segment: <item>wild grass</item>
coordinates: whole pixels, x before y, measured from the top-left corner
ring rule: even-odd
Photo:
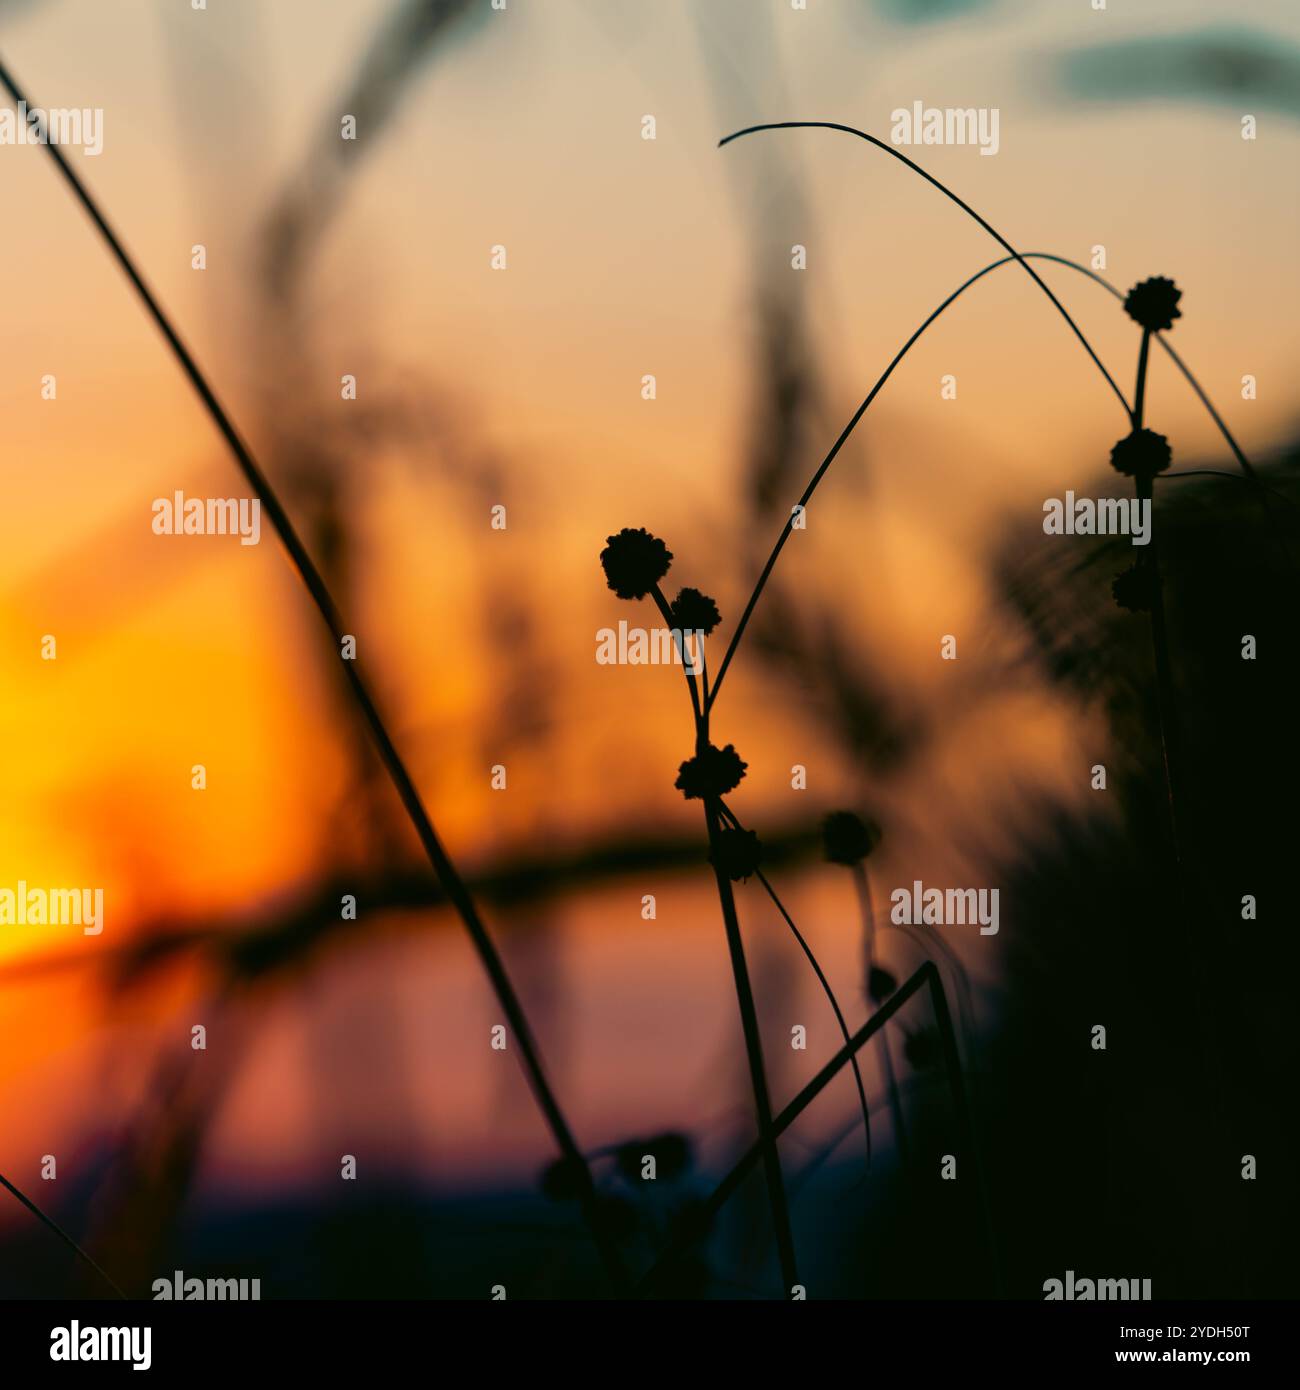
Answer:
[[[127,1295],[104,1269],[56,1222],[12,1182],[0,1174],[0,1185],[34,1215],[37,1219],[49,1229],[82,1260],[110,1287],[119,1298],[126,1299]]]
[[[100,208],[54,143],[45,143],[44,148],[152,318],[229,449],[239,469],[263,507],[329,633],[349,687],[381,759],[433,869],[467,931],[504,1014],[538,1106],[564,1159],[580,1174],[581,1203],[613,1287],[622,1291],[627,1281],[621,1257],[600,1216],[589,1169],[546,1074],[524,1010],[500,956],[459,873],[442,844],[412,778],[388,730],[356,660],[342,660],[343,639],[348,630],[323,579],[271,483],[235,427],[198,364]],[[19,106],[27,99],[1,59],[0,82]]]
[[[758,873],[754,846],[734,842],[728,854],[720,826],[726,819],[736,840],[747,834],[721,796],[740,782],[746,765],[736,757],[730,770],[710,740],[710,717],[746,629],[796,522],[840,451],[898,365],[930,325],[969,288],[999,267],[1014,261],[1022,267],[1063,318],[1121,405],[1133,439],[1142,437],[1151,338],[1158,332],[1150,323],[1143,326],[1134,403],[1130,403],[1074,318],[1029,263],[1031,257],[1085,269],[1051,253],[1022,253],[956,193],[895,148],[861,130],[833,122],[775,122],[748,127],[720,140],[721,147],[748,135],[777,130],[820,128],[852,134],[897,159],[949,198],[1010,253],[969,278],[932,313],[904,343],[834,441],[788,516],[747,600],[712,683],[701,691],[689,670],[687,678],[695,728],[696,757],[683,764],[677,787],[704,801],[707,836],[733,967],[755,1098],[759,1137],[755,1152],[763,1161],[784,1282],[788,1289],[795,1280],[788,1205],[776,1143],[780,1131],[772,1117],[750,983],[745,966],[731,881]],[[673,558],[664,545],[646,533],[623,530],[601,555],[609,584],[623,599],[650,593],[669,627],[684,627],[658,585]],[[1176,786],[1180,779],[1172,679],[1155,552],[1153,524],[1151,626],[1160,708],[1166,784],[1177,843]],[[929,959],[908,985],[925,973],[935,992],[946,1062],[959,1090],[969,1153],[978,1169],[979,1159],[961,1080],[961,1059],[936,966]],[[874,962],[875,929],[865,872],[860,864],[867,991],[873,997],[906,995]],[[882,1058],[896,1137],[906,1165],[906,1130],[887,1037],[881,1029]],[[1253,470],[1193,374],[1160,338],[1230,444],[1250,482],[1259,484]],[[761,879],[829,996],[842,1029],[844,1017],[816,958],[766,878]],[[1133,470],[1139,498],[1151,504],[1159,466],[1146,466]],[[980,1201],[997,1283],[991,1210],[981,1171]],[[964,999],[968,1001],[968,984],[959,962],[940,944]],[[859,1078],[864,1123],[869,1135],[869,1106]],[[1124,304],[1134,318],[1132,299],[1155,280],[1130,293]],[[626,546],[626,568],[620,570],[621,546]],[[919,938],[928,955],[936,943]],[[713,754],[718,767],[707,764]]]
[[[859,1050],[878,1033],[886,1050],[885,1026],[914,994],[928,988],[963,1149],[975,1167],[995,1289],[999,1285],[992,1220],[958,1042],[937,964],[928,958],[902,985],[889,988],[866,1023],[853,1034],[820,964],[767,876],[756,867],[735,863],[736,837],[749,834],[722,798],[729,788],[716,781],[699,789],[705,828],[732,970],[754,1100],[758,1137],[705,1202],[705,1218],[716,1213],[757,1165],[764,1171],[785,1295],[799,1282],[795,1241],[777,1141],[847,1064],[855,1074],[870,1159],[870,1107],[858,1063]],[[537,1106],[548,1125],[615,1292],[626,1293],[631,1285],[616,1234],[611,1228],[587,1163],[545,1072],[528,1018],[467,885],[448,854],[356,661],[342,661],[345,682],[423,850],[473,944],[510,1028]],[[768,1085],[757,1006],[746,960],[733,882],[754,874],[793,934],[832,1006],[845,1044],[787,1106],[775,1110]],[[887,153],[944,194],[1004,247],[1009,254],[971,276],[924,321],[895,355],[824,456],[798,501],[804,508],[869,407],[918,339],[964,292],[1002,265],[1018,263],[1061,315],[1123,408],[1131,429],[1142,429],[1151,337],[1155,338],[1196,392],[1268,512],[1268,493],[1199,382],[1159,331],[1143,330],[1135,396],[1132,406],[1062,302],[1028,262],[1048,260],[1085,274],[1119,298],[1123,294],[1089,269],[1048,252],[1019,252],[962,198],[897,149],[861,130],[831,122],[778,122],[749,127],[723,138],[721,146],[767,130],[821,128],[848,133]],[[100,207],[53,143],[45,150],[154,322],[276,531],[337,652],[347,629],[330,590],[272,485],[181,336]],[[793,508],[742,611],[711,686],[706,667],[699,680],[687,671],[696,761],[710,756],[710,717],[741,640],[793,528]],[[1157,569],[1151,621],[1170,805],[1182,771],[1176,753],[1176,710],[1166,628]],[[973,1034],[969,990],[960,963],[941,940],[917,933],[922,949],[944,956],[958,990],[968,1046]],[[667,1263],[699,1235],[696,1227],[670,1239],[636,1291],[653,1290]],[[122,1292],[76,1242],[12,1184],[0,1177],[1,1184]],[[860,865],[869,988],[872,973],[874,930],[864,869]],[[906,1141],[902,1107],[886,1049],[890,1106],[900,1146]],[[671,627],[674,610],[655,579],[646,589]],[[25,95],[0,61],[0,83],[18,103]],[[1139,496],[1153,500],[1155,479],[1138,481]]]

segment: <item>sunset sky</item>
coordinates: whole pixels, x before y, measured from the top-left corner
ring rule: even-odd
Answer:
[[[471,5],[402,88],[387,120],[362,115],[355,146],[338,139],[348,95],[390,3],[52,1],[0,6],[0,56],[35,105],[103,108],[104,153],[68,155],[164,303],[308,539],[318,477],[326,477],[349,541],[344,608],[360,657],[450,853],[472,870],[605,841],[620,829],[700,830],[671,780],[690,747],[690,710],[677,672],[595,664],[596,629],[654,618],[607,591],[596,558],[611,530],[645,525],[675,552],[671,583],[703,587],[722,607],[716,663],[776,528],[750,534],[742,463],[754,417],[761,295],[800,303],[817,357],[818,421],[790,503],[880,371],[921,320],[1001,248],[931,187],[865,143],[828,131],[783,131],[716,148],[729,130],[768,119],[838,120],[887,138],[895,107],[998,107],[999,154],[951,146],[907,150],[1018,246],[1089,262],[1100,245],[1115,286],[1166,273],[1185,290],[1174,341],[1253,459],[1294,442],[1295,297],[1300,113],[1248,97],[1088,99],[1063,84],[1070,55],[1153,36],[1246,35],[1297,63],[1300,11],[1281,0],[1206,0],[954,4],[950,18],[907,24],[901,4],[670,0],[558,0]],[[189,1031],[204,985],[185,968],[122,1006],[101,992],[96,966],[150,925],[251,919],[332,871],[368,865],[401,814],[388,788],[358,789],[355,722],[335,677],[329,639],[264,517],[260,545],[151,533],[155,497],[249,495],[202,406],[43,149],[0,145],[0,404],[6,485],[0,519],[0,883],[103,886],[106,929],[0,926],[0,1170],[31,1177],[42,1152],[83,1153],[130,1113],[144,1060]],[[1108,489],[1108,450],[1127,427],[1117,403],[1040,291],[1009,265],[947,312],[901,367],[825,480],[780,569],[790,603],[827,595],[890,694],[930,726],[924,753],[895,778],[873,782],[825,732],[814,692],[779,682],[742,647],[714,723],[752,762],[736,805],[753,825],[786,825],[868,797],[892,825],[883,883],[995,869],[1037,794],[1077,809],[1106,736],[1099,714],[1006,673],[1023,641],[993,597],[988,563],[999,548],[1039,534],[1043,500],[1072,488]],[[311,1073],[324,1049],[380,1020],[392,1031],[340,1063],[349,1110],[328,1123],[369,1137],[384,1162],[461,1178],[525,1170],[548,1150],[517,1073],[498,1077],[478,1041],[495,1008],[453,918],[387,921],[369,951],[337,949],[267,1008],[204,1159],[219,1186],[316,1181]],[[678,1086],[737,1040],[716,903],[689,874],[631,878],[495,919],[549,1014],[555,1071],[593,1143],[630,1123],[703,1121],[727,1102],[723,1085]],[[1157,353],[1147,411],[1182,465],[1222,466],[1223,445],[1189,387]],[[1039,267],[1128,393],[1138,335],[1110,295],[1064,268]],[[847,994],[860,966],[847,881],[801,870],[789,887]],[[272,217],[305,187],[319,216],[295,261],[291,302],[271,298],[263,273]],[[382,1042],[403,1053],[407,1131],[366,1087]],[[768,904],[749,897],[758,971],[779,978],[786,944]],[[982,987],[996,993],[997,943],[960,945]],[[556,959],[529,963],[529,927],[544,928]],[[786,1082],[838,1045],[829,1025]],[[959,673],[937,660],[947,633],[962,643]],[[791,989],[822,1020],[820,996],[802,980]],[[660,896],[656,931],[637,911],[650,891]],[[809,792],[790,790],[794,763],[810,768]],[[509,793],[489,787],[496,763],[509,766]]]

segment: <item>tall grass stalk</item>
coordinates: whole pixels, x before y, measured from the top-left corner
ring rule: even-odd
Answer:
[[[994,1292],[1003,1292],[988,1194],[975,1143],[968,1102],[961,1076],[955,1036],[939,973],[933,961],[925,961],[852,1036],[773,1119],[773,1136],[779,1138],[837,1077],[845,1065],[921,990],[928,987],[957,1120],[961,1149],[972,1157],[989,1250],[990,1276]],[[750,1146],[702,1203],[701,1218],[714,1218],[762,1159],[764,1146],[761,1139]],[[693,1239],[688,1231],[672,1238],[650,1270],[637,1283],[636,1292],[643,1297],[652,1293],[661,1272]]]
[[[70,1235],[17,1187],[0,1173],[0,1185],[12,1195],[67,1245],[112,1288],[117,1297],[125,1300],[127,1295],[112,1278]]]
[[[799,1282],[788,1203],[777,1144],[757,1016],[731,883],[723,867],[719,850],[720,804],[714,797],[705,802],[706,828],[714,862],[714,871],[724,923],[754,1096],[767,1189],[786,1299],[790,1297],[793,1287]]]
[[[779,1153],[772,1130],[772,1109],[758,1021],[731,882],[725,869],[719,841],[725,809],[719,796],[704,796],[703,801],[706,831],[731,963],[764,1162],[765,1178],[786,1298],[798,1280],[793,1234]],[[683,632],[680,653],[691,702],[697,756],[709,745],[708,705],[701,698],[697,678],[687,661]],[[671,607],[658,582],[650,584],[648,591],[670,631],[679,627]]]
[[[580,1178],[583,1208],[611,1282],[619,1292],[628,1284],[622,1260],[596,1209],[596,1195],[590,1172],[547,1077],[520,1000],[464,882],[441,843],[415,785],[385,725],[356,661],[340,660],[343,670],[381,759],[434,870],[468,932],[513,1035],[531,1090],[556,1144]],[[347,630],[322,576],[302,542],[272,486],[234,426],[194,358],[92,196],[73,171],[54,142],[43,146],[141,299],[264,509],[339,651]],[[0,82],[17,104],[27,100],[1,59]]]
[[[810,965],[833,1011],[843,1040],[847,1043],[851,1037],[848,1026],[834,991],[816,956],[769,880],[760,869],[755,869],[755,875],[782,917]],[[871,1166],[872,1144],[870,1121],[870,1109],[857,1057],[850,1058],[862,1113],[867,1165]],[[724,816],[738,830],[744,830],[743,826],[724,801],[722,808]]]
[[[875,923],[873,902],[865,863],[859,859],[852,867],[859,898],[862,926],[864,976],[864,992],[869,1005],[875,1003],[871,990],[871,979],[875,964]],[[881,1030],[881,1058],[891,1117],[900,1163],[905,1172],[910,1174],[911,1166],[905,1116],[892,1059],[888,1031]]]
[[[1058,311],[1083,347],[1129,416],[1131,412],[1124,394],[1068,311],[1020,252],[986,220],[952,190],[897,149],[866,132],[839,123],[816,121],[789,121],[758,124],[732,133],[719,141],[720,148],[749,135],[783,129],[827,129],[849,134],[861,139],[898,160],[945,195],[994,238],[1025,271]],[[710,704],[715,700],[758,597],[793,524],[792,516],[762,574],[732,638],[715,679]],[[910,346],[909,342],[852,418],[819,469],[800,504],[805,505],[811,493],[887,377]]]
[[[1183,807],[1182,762],[1175,688],[1170,659],[1160,566],[1158,529],[1154,523],[1154,475],[1144,473],[1135,478],[1135,493],[1139,501],[1147,504],[1152,514],[1150,545],[1145,560],[1149,570],[1150,623],[1157,690],[1157,716],[1174,860],[1180,871],[1183,860]],[[1143,428],[1152,330],[1144,327],[1140,343],[1132,422],[1135,432]]]
[[[1008,251],[1009,255],[977,272],[937,308],[904,344],[848,422],[814,474],[798,503],[805,508],[818,484],[889,377],[927,327],[963,293],[997,267],[1014,262],[1020,265],[1062,316],[1131,420],[1135,414],[1125,395],[1069,312],[1028,262],[1032,259],[1051,260],[1087,275],[1122,300],[1125,295],[1088,268],[1051,253],[1017,251],[1006,238],[952,190],[896,148],[863,131],[839,123],[815,121],[762,123],[730,134],[719,141],[719,148],[751,134],[783,129],[825,128],[856,136],[893,157],[949,198]],[[764,566],[729,643],[707,699],[706,712],[712,707],[752,614],[794,525],[793,510]],[[1203,388],[1175,350],[1158,334],[1161,344],[1197,394],[1247,476],[1257,485],[1257,492],[1264,509],[1268,513],[1267,497],[1253,468]],[[1286,554],[1285,541],[1278,538]]]

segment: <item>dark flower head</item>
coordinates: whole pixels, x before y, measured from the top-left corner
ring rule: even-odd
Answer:
[[[889,972],[879,967],[871,966],[868,977],[868,992],[873,1001],[879,1004],[884,1002],[897,988],[897,982],[894,976]]]
[[[725,828],[720,830],[716,844],[710,855],[710,862],[721,868],[728,878],[734,881],[745,880],[758,869],[762,856],[762,847],[756,832]]]
[[[670,606],[674,626],[681,631],[702,631],[708,636],[720,622],[720,613],[714,601],[695,588],[683,588]]]
[[[609,587],[621,599],[639,599],[645,596],[668,571],[673,557],[663,542],[642,528],[635,529],[625,528],[616,535],[608,537],[608,544],[599,556]]]
[[[719,797],[734,789],[743,778],[748,765],[739,757],[731,743],[721,750],[710,743],[704,750],[681,764],[675,786],[688,799]]]
[[[1172,453],[1167,437],[1142,427],[1117,442],[1111,452],[1111,464],[1119,472],[1128,476],[1151,477],[1169,467],[1172,457]]]
[[[1171,279],[1163,277],[1152,277],[1133,287],[1129,292],[1124,303],[1125,311],[1146,330],[1159,331],[1171,329],[1175,319],[1183,316],[1177,306],[1182,294]]]
[[[1120,573],[1112,583],[1112,594],[1117,605],[1122,609],[1135,613],[1149,611],[1152,603],[1152,587],[1150,569],[1142,563],[1136,563]]]
[[[851,865],[867,857],[881,840],[881,828],[874,822],[864,820],[851,811],[838,811],[830,814],[823,823],[822,832],[825,857],[832,863]]]

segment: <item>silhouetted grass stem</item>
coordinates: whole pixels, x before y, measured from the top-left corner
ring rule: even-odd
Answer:
[[[1145,502],[1151,509],[1151,539],[1145,562],[1150,568],[1150,623],[1157,691],[1157,714],[1174,861],[1181,865],[1180,809],[1182,802],[1181,761],[1174,680],[1170,661],[1159,557],[1159,536],[1154,521],[1154,475],[1142,474],[1135,478],[1135,492],[1140,502]],[[1140,345],[1132,422],[1134,431],[1143,429],[1151,330],[1144,327]]]
[[[1034,259],[1050,261],[1083,274],[1123,303],[1125,294],[1088,267],[1050,252],[1027,252],[1008,255],[979,270],[947,297],[918,327],[891,360],[822,461],[798,502],[805,508],[821,480],[845,442],[892,374],[926,330],[964,293],[996,269],[1014,262],[1021,263]],[[1283,557],[1289,561],[1289,549],[1268,504],[1267,492],[1238,442],[1190,368],[1162,334],[1156,333],[1157,340],[1197,395],[1234,455],[1249,481],[1254,484],[1266,517],[1272,525]],[[727,670],[760,597],[793,528],[793,511],[772,549],[731,638],[710,691],[705,696],[705,713],[712,709]],[[1114,388],[1131,423],[1135,413],[1120,390]],[[1095,353],[1084,340],[1094,361],[1101,365]],[[1103,373],[1114,387],[1113,380],[1103,367]]]
[[[864,956],[864,991],[869,1008],[875,1003],[870,994],[870,980],[875,961],[875,926],[874,907],[865,862],[859,860],[851,866],[859,895],[863,932]],[[905,1171],[910,1171],[909,1150],[904,1112],[898,1088],[887,1031],[881,1031],[881,1057],[891,1116],[900,1162]]]
[[[109,1285],[120,1299],[126,1299],[127,1295],[90,1255],[57,1223],[10,1181],[0,1173],[0,1185],[12,1195],[65,1243],[92,1269]]]
[[[773,1139],[779,1138],[830,1084],[848,1062],[922,987],[930,990],[936,1025],[943,1043],[942,1052],[957,1116],[962,1145],[973,1156],[985,1210],[985,1224],[991,1240],[992,1216],[974,1143],[965,1089],[961,1080],[956,1043],[938,969],[932,961],[925,961],[853,1035],[772,1120]],[[714,1217],[762,1158],[764,1146],[761,1139],[750,1146],[704,1202],[702,1216]],[[652,1268],[639,1280],[635,1291],[643,1297],[652,1292],[658,1275],[672,1259],[686,1247],[690,1237],[681,1235],[670,1241]],[[990,1264],[995,1292],[1002,1292],[999,1268],[995,1253],[990,1246]]]
[[[767,1188],[784,1288],[783,1298],[789,1299],[798,1279],[792,1230],[776,1139],[757,1016],[731,884],[723,868],[718,846],[720,808],[716,797],[705,800],[705,819],[726,934],[753,1091]]]
[[[833,1011],[843,1039],[848,1043],[850,1036],[848,1026],[833,989],[817,958],[767,877],[759,870],[755,870],[755,875],[782,917],[813,970]],[[853,1056],[851,1061],[862,1113],[867,1163],[870,1167],[872,1152],[870,1110],[857,1058]],[[721,806],[723,816],[739,831],[745,827],[723,802]]]
[[[390,736],[355,660],[341,660],[341,666],[380,755],[430,862],[468,932],[490,980],[519,1051],[530,1087],[560,1150],[582,1175],[583,1207],[612,1282],[621,1290],[627,1284],[621,1258],[598,1218],[590,1173],[546,1076],[524,1012],[499,955],[460,876],[443,847],[411,777]],[[136,291],[232,453],[237,464],[264,509],[330,633],[338,654],[347,630],[323,578],[300,539],[286,511],[191,354],[110,225],[54,142],[43,146]],[[19,105],[27,100],[1,61],[0,82]]]
[[[1144,327],[1140,347],[1133,412],[1133,428],[1139,431],[1143,426],[1144,412],[1149,353],[1152,330]]]

